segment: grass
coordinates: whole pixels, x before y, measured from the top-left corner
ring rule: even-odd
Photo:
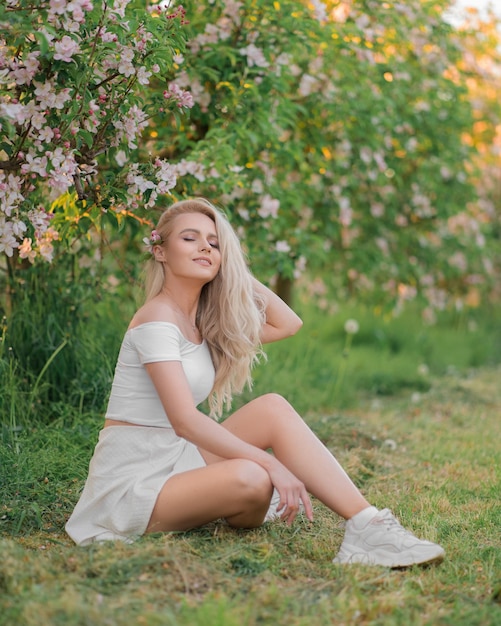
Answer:
[[[374,568],[333,566],[331,560],[342,540],[342,522],[316,501],[314,524],[299,520],[290,528],[276,522],[250,532],[236,531],[217,523],[192,532],[143,537],[133,545],[110,543],[77,549],[61,529],[80,488],[99,425],[92,414],[73,421],[62,417],[51,427],[4,435],[2,453],[2,523],[0,586],[0,624],[10,625],[122,625],[231,626],[273,624],[328,626],[332,624],[490,626],[501,624],[501,558],[499,540],[500,509],[499,490],[501,475],[498,438],[500,391],[498,368],[489,368],[468,376],[448,375],[433,381],[428,392],[411,401],[407,392],[385,397],[364,395],[357,407],[340,412],[314,413],[306,417],[375,505],[391,507],[414,532],[443,543],[448,555],[443,565],[397,572]]]
[[[44,358],[47,368],[39,380],[39,397],[19,382],[24,375],[4,341],[0,360],[3,410],[0,437],[0,626],[131,626],[228,626],[353,624],[383,626],[501,626],[500,464],[499,436],[501,328],[499,311],[480,311],[444,316],[435,327],[423,327],[412,312],[388,321],[361,307],[331,316],[304,306],[305,327],[295,338],[268,346],[269,362],[256,370],[255,394],[276,390],[289,398],[374,504],[392,509],[416,534],[441,542],[448,556],[440,566],[399,571],[360,567],[339,568],[330,563],[344,535],[341,520],[316,501],[313,525],[300,518],[290,529],[277,522],[249,532],[235,531],[218,522],[192,532],[143,537],[132,545],[109,543],[78,549],[64,533],[64,524],[78,497],[102,420],[99,398],[110,377],[112,336],[119,338],[125,325],[115,310],[106,325],[106,314],[86,318],[82,344],[87,356],[82,377],[68,382],[68,401],[59,389],[58,401],[47,402],[51,367],[60,367],[62,353]],[[357,320],[361,330],[348,338],[343,325],[349,317]],[[104,366],[94,356],[103,352]]]
[[[435,378],[454,373],[465,373],[485,365],[495,365],[501,361],[501,308],[443,314],[435,326],[427,326],[422,324],[418,313],[411,310],[396,318],[385,318],[364,307],[345,309],[333,315],[299,303],[299,309],[305,325],[297,335],[286,341],[266,346],[269,362],[256,370],[254,394],[276,391],[285,395],[301,413],[329,411],[334,407],[347,408],[359,402],[361,395],[383,397],[401,393],[418,394],[429,390]],[[349,337],[344,329],[345,322],[351,318],[357,320],[360,330]],[[249,394],[244,394],[243,401],[249,399]]]

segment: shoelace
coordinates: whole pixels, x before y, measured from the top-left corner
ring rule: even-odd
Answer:
[[[372,521],[379,524],[384,524],[389,532],[389,530],[408,535],[412,534],[404,528],[393,515],[389,509],[382,509],[376,516]]]

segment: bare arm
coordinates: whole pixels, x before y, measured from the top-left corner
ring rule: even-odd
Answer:
[[[266,320],[263,326],[261,338],[262,343],[269,343],[289,337],[297,333],[302,325],[302,320],[277,294],[254,278],[253,279],[255,292],[264,298],[265,304]]]
[[[262,466],[268,473],[272,483],[280,493],[283,502],[293,503],[300,500],[304,503],[307,516],[312,519],[311,503],[304,486],[288,469],[273,456],[265,451],[244,441],[198,410],[195,405],[181,363],[177,361],[145,364],[176,434],[191,442],[198,447],[225,459],[248,459]]]
[[[149,363],[145,365],[176,434],[190,441],[199,447],[223,458],[244,458],[252,460],[267,468],[269,454],[243,441],[228,431],[196,408],[182,365],[179,361]]]

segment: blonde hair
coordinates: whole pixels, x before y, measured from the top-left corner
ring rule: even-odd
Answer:
[[[215,224],[221,256],[221,267],[216,277],[202,288],[197,314],[197,325],[210,350],[216,373],[214,384],[209,401],[211,415],[220,416],[224,407],[229,408],[234,394],[242,391],[246,384],[250,387],[252,383],[251,372],[253,366],[263,354],[260,339],[261,328],[265,317],[263,300],[254,292],[251,275],[237,235],[225,215],[208,201],[202,198],[176,202],[161,215],[156,228],[162,245],[166,245],[172,232],[174,219],[179,215],[189,213],[200,213],[209,217]],[[161,293],[165,279],[163,265],[152,258],[148,263],[146,271],[146,301]]]

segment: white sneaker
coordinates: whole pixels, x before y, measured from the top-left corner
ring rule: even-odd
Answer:
[[[332,561],[336,564],[342,564],[359,563],[369,565],[376,565],[394,568],[406,567],[416,564],[423,564],[442,560],[445,553],[442,547],[429,541],[419,539],[410,532],[404,529],[388,509],[380,510],[367,522],[358,529],[354,520],[348,520],[343,541],[338,554]]]

